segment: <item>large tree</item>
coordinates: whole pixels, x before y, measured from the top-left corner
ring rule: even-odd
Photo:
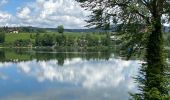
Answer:
[[[168,72],[166,70],[166,65],[163,52],[163,35],[162,28],[163,22],[168,22],[170,17],[170,0],[76,0],[82,4],[80,5],[86,9],[91,11],[91,15],[89,16],[89,20],[86,21],[90,24],[87,26],[106,29],[107,28],[112,28],[112,25],[119,25],[121,30],[118,34],[123,42],[124,46],[130,48],[130,50],[129,55],[133,54],[137,51],[142,47],[146,53],[144,54],[146,55],[144,59],[147,63],[146,66],[141,67],[141,74],[137,79],[140,83],[139,88],[140,92],[137,97],[140,97],[137,99],[148,100],[161,100],[166,99],[168,100],[168,89],[169,83],[167,79],[168,75],[167,77]]]

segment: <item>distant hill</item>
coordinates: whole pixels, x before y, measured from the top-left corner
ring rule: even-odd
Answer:
[[[37,32],[42,33],[46,31],[57,32],[57,28],[44,28],[34,27],[28,26],[30,27],[0,27],[0,31],[4,31],[8,33],[10,33],[12,31],[27,32],[31,32],[29,33],[33,32]],[[64,29],[65,32],[104,32],[104,30],[98,29]]]
[[[65,32],[104,32],[102,30],[96,29],[64,29]],[[57,32],[57,29],[55,28],[44,28],[48,31]]]
[[[0,32],[2,30],[6,32],[14,31],[18,30],[16,31],[25,32],[31,32],[29,33],[34,32],[36,33],[37,32],[42,33],[46,31],[57,32],[57,28],[45,28],[33,27],[29,26],[27,27],[0,27]],[[100,29],[96,29],[93,28],[89,29],[66,29],[63,31],[68,32],[105,32],[105,30]],[[109,31],[116,32],[117,28],[118,30],[119,25],[110,26],[112,27],[112,30],[107,30]],[[170,32],[170,27],[164,26],[163,29],[164,32]]]

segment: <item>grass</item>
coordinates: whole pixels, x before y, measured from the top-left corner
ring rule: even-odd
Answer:
[[[17,34],[11,33],[7,33],[5,37],[5,42],[8,43],[12,43],[16,41],[17,40],[24,39],[22,40],[27,40],[31,39],[30,36],[30,34],[28,33],[21,33]]]

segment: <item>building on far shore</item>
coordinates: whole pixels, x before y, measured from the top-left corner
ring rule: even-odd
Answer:
[[[13,33],[18,34],[20,32],[18,30],[14,29],[9,29],[8,31],[9,33]]]
[[[9,33],[14,33],[18,34],[20,32],[16,30],[17,31],[12,31]]]

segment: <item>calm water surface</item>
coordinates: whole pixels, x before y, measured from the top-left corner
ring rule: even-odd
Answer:
[[[128,61],[120,59],[113,54],[103,53],[77,53],[73,52],[69,53],[57,52],[27,51],[22,52],[15,50],[0,50],[1,59],[0,68],[0,100],[128,100],[129,96],[128,92],[136,92],[136,85],[132,77],[133,76],[137,75],[138,69],[140,65],[138,60],[133,60]]]

